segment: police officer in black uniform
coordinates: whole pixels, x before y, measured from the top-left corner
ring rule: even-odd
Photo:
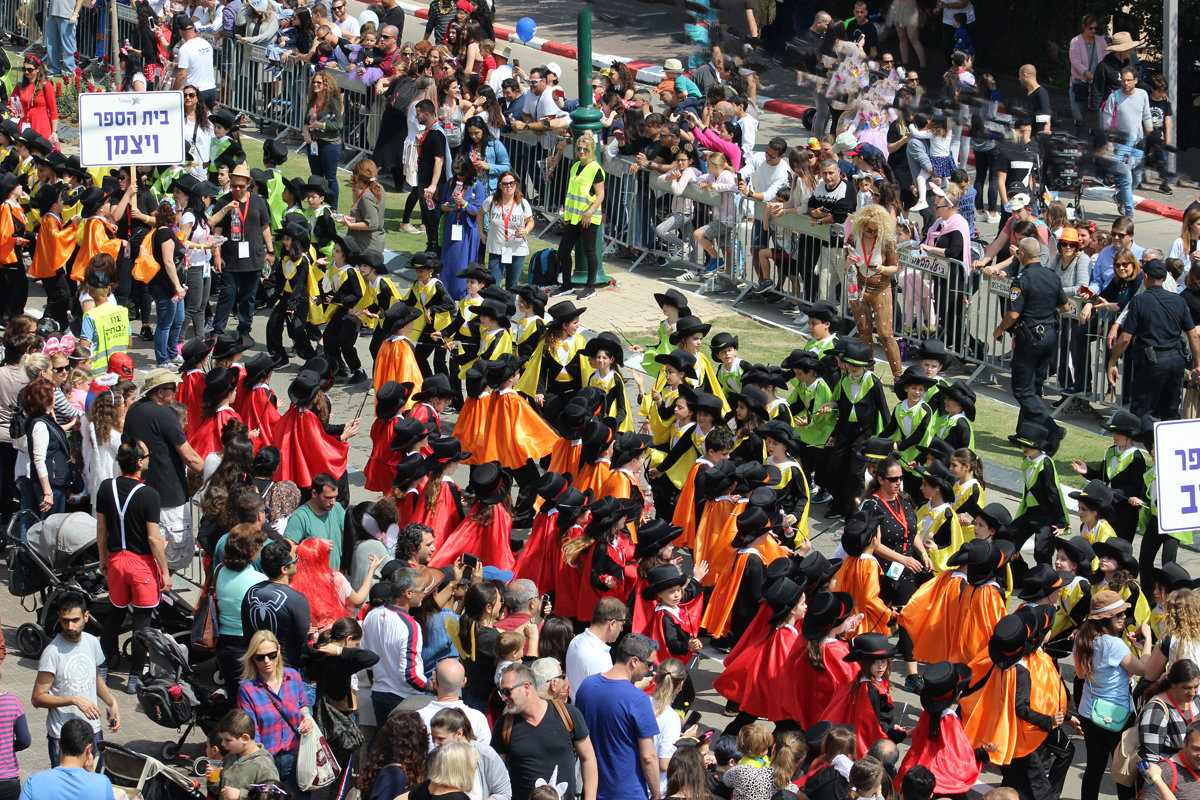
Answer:
[[[1033,422],[1049,431],[1046,452],[1053,456],[1066,431],[1054,422],[1042,397],[1042,388],[1057,352],[1057,312],[1068,310],[1069,304],[1057,275],[1039,262],[1041,243],[1035,238],[1026,238],[1019,241],[1016,257],[1021,266],[1018,277],[1013,281],[1010,291],[1010,309],[994,332],[994,338],[999,341],[1005,332],[1011,329],[1016,342],[1012,368],[1012,393],[1020,408],[1018,427],[1027,422]]]
[[[1137,378],[1130,392],[1130,412],[1139,417],[1149,414],[1161,420],[1179,419],[1184,375],[1187,368],[1185,355],[1180,346],[1180,333],[1187,335],[1192,358],[1192,377],[1200,376],[1200,327],[1193,326],[1186,302],[1178,295],[1161,288],[1168,271],[1161,259],[1153,259],[1143,264],[1144,290],[1129,302],[1119,338],[1108,362],[1108,381],[1115,386],[1118,375],[1117,362],[1128,348],[1135,360]]]

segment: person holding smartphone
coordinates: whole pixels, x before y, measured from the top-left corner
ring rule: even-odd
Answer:
[[[1183,748],[1171,758],[1158,763],[1146,762],[1139,762],[1139,770],[1146,781],[1140,800],[1183,800],[1200,797],[1200,721],[1193,721],[1186,730]]]

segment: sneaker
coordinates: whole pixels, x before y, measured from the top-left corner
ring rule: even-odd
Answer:
[[[832,494],[823,488],[818,486],[815,493],[810,496],[810,502],[817,504],[824,504],[830,502],[832,499]]]
[[[597,290],[593,287],[586,287],[576,295],[576,300],[584,300],[597,296]]]
[[[130,675],[127,681],[125,689],[126,694],[136,695],[139,687],[139,680],[138,676]]]
[[[171,359],[172,362],[175,366],[182,367],[184,359],[181,355],[177,355]]]
[[[563,297],[574,294],[576,290],[570,285],[559,286],[561,287],[550,296],[553,298]]]
[[[656,260],[657,266],[662,267],[667,267],[670,263],[670,259],[666,256],[658,256]]]
[[[284,369],[290,366],[290,359],[285,355],[273,357],[273,362],[272,371],[278,371]]]
[[[993,212],[988,212],[988,222],[991,224],[999,224],[1002,217],[1001,213],[997,211]]]
[[[145,341],[154,341],[154,332],[152,327],[148,325],[143,325],[140,334],[141,338]]]
[[[1174,194],[1169,184],[1165,181],[1163,181],[1160,188],[1160,192],[1164,194],[1169,195]]]
[[[723,715],[729,717],[736,717],[740,712],[740,706],[736,701],[728,700],[723,710]]]
[[[752,291],[757,294],[761,294],[768,291],[774,287],[774,281],[770,279],[764,279],[759,281],[752,287]]]
[[[796,302],[790,299],[785,298],[777,304],[776,308],[782,311],[797,306]]]
[[[370,380],[364,370],[360,368],[354,371],[354,372],[347,381],[347,385],[353,385],[365,382]]]
[[[915,693],[919,693],[923,688],[925,684],[925,680],[922,676],[915,674],[911,674],[906,677],[904,684],[905,690]]]
[[[909,211],[914,212],[919,212],[929,208],[928,204],[925,200],[921,200],[916,204],[909,209]]]
[[[787,306],[781,309],[781,313],[788,315],[797,315],[801,313],[801,309],[797,303],[789,303]]]
[[[678,276],[677,280],[684,282],[694,282],[698,280],[698,275],[694,271],[688,270]]]
[[[711,258],[700,271],[699,275],[706,275],[715,272],[723,267],[725,262],[723,258]]]
[[[400,226],[401,232],[412,235],[418,235],[422,233],[422,231],[410,223],[405,223]]]
[[[346,379],[350,378],[352,374],[350,370],[344,365],[340,365],[334,374],[335,379]]]

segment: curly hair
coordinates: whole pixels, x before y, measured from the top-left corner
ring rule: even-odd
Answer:
[[[39,377],[27,384],[21,394],[24,407],[31,418],[48,412],[52,407],[55,389],[49,380]]]
[[[1163,619],[1160,625],[1160,636],[1190,640],[1200,643],[1200,594],[1191,589],[1179,589],[1168,594],[1162,604]]]
[[[296,551],[298,561],[297,570],[292,582],[293,587],[306,597],[310,603],[312,624],[321,629],[347,614],[349,610],[340,595],[337,582],[329,563],[332,546],[330,540],[314,537],[301,542]]]
[[[95,397],[88,416],[92,426],[94,443],[98,446],[101,442],[108,443],[114,430],[120,432],[123,428],[123,421],[121,416],[126,400],[123,394],[118,392],[119,386],[114,389],[100,392]]]
[[[340,112],[342,108],[341,94],[332,73],[323,69],[318,69],[310,80],[307,97],[307,104],[310,108],[317,104],[322,108],[334,108]],[[323,87],[319,101],[311,81],[320,75],[323,81]]]
[[[873,204],[864,207],[854,214],[851,231],[849,238],[855,242],[861,241],[862,232],[865,227],[870,226],[876,229],[879,242],[883,245],[884,251],[896,248],[896,226],[886,208],[880,205]]]
[[[376,779],[383,768],[390,764],[399,764],[404,771],[408,786],[414,786],[424,781],[426,773],[426,759],[429,749],[429,733],[420,715],[413,711],[404,710],[392,713],[378,731],[358,779],[358,789],[363,796],[369,796]]]
[[[254,525],[247,523],[241,523],[232,528],[226,541],[223,564],[232,570],[240,572],[250,566],[258,554],[267,538],[266,534]]]

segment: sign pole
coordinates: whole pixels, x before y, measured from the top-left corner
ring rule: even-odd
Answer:
[[[114,91],[120,88],[122,81],[121,63],[119,58],[120,52],[120,47],[118,27],[118,9],[116,0],[110,0],[109,6],[110,10],[111,28],[111,40],[112,44],[109,50],[110,57],[112,61],[111,65],[114,70]]]

